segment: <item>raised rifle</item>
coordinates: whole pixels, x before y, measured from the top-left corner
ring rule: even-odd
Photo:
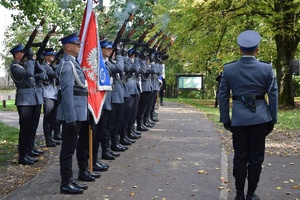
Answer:
[[[175,41],[177,39],[175,37],[171,37],[171,38],[170,42],[160,51],[166,53],[167,51]]]
[[[51,67],[54,68],[54,64],[59,63],[61,55],[64,53],[63,48],[61,48],[58,53],[57,52],[54,58],[54,59],[50,64]]]
[[[137,43],[133,46],[132,50],[133,50],[132,52],[134,53],[141,45],[142,47],[142,43],[149,32],[149,31],[153,29],[155,25],[153,22],[148,28],[146,28],[142,35],[138,38]]]
[[[169,37],[169,33],[167,34],[163,34],[163,36],[159,39],[157,41],[152,48],[159,50],[161,49],[162,45],[167,38]]]
[[[131,40],[131,39],[133,35],[136,31],[136,28],[143,25],[145,21],[144,19],[141,19],[139,23],[134,26],[127,35],[126,38],[127,40]]]
[[[30,49],[33,43],[34,39],[35,38],[39,28],[42,27],[46,20],[45,19],[44,17],[40,22],[35,28],[31,34],[23,50],[24,52],[24,54],[20,62],[21,66],[23,63],[25,58],[27,58],[29,54]]]
[[[153,43],[157,37],[161,35],[163,32],[161,29],[160,31],[159,31],[147,41],[147,46],[149,47],[143,47],[143,48],[140,53],[142,55],[147,56],[147,54],[145,54],[146,52],[150,50],[150,48],[149,48]]]
[[[111,54],[109,58],[110,59],[112,58],[113,54],[114,54],[118,44],[119,44],[122,36],[123,35],[127,25],[127,23],[133,19],[135,10],[131,13],[129,13],[129,17],[124,21],[121,27],[118,32],[117,36],[114,41],[112,46],[112,50],[113,49]]]
[[[37,60],[41,63],[42,63],[44,59],[42,55],[43,52],[46,47],[47,44],[50,38],[51,34],[55,33],[55,31],[57,27],[56,25],[53,25],[52,29],[50,30],[44,39],[41,43],[41,44],[37,52],[36,53]]]

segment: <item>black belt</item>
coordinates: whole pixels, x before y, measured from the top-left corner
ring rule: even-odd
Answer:
[[[22,89],[35,88],[34,86],[25,86],[21,85],[23,86],[17,86],[17,89]]]
[[[74,90],[74,94],[73,92],[74,96],[88,96],[88,91],[86,90]]]
[[[232,96],[232,100],[241,101],[242,101],[242,95],[240,96]],[[255,95],[255,100],[264,100],[265,98],[266,97],[262,96]]]

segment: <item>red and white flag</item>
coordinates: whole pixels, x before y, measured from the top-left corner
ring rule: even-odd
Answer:
[[[95,123],[98,123],[99,119],[100,119],[102,107],[105,100],[106,94],[106,90],[101,90],[103,91],[98,90],[98,82],[99,78],[98,78],[101,55],[102,53],[99,44],[98,26],[97,23],[96,16],[92,8],[93,6],[93,0],[88,0],[86,6],[84,14],[80,31],[80,36],[79,36],[81,43],[82,41],[80,52],[78,56],[78,60],[82,67],[86,76],[86,82],[87,80],[89,94],[88,99],[88,107],[93,117]]]

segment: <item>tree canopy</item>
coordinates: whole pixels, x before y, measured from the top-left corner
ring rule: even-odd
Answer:
[[[98,16],[99,31],[101,35],[105,35],[112,40],[116,37],[118,30],[132,8],[132,4],[137,7],[134,20],[128,25],[126,33],[141,20],[145,19],[145,24],[137,28],[132,38],[136,40],[152,22],[156,25],[148,34],[146,40],[160,30],[169,36],[164,45],[169,42],[171,36],[176,39],[169,51],[170,57],[165,63],[166,67],[166,77],[169,83],[175,80],[174,73],[201,73],[205,75],[206,97],[214,97],[215,77],[221,72],[225,63],[238,59],[240,55],[236,39],[239,33],[248,29],[257,30],[262,36],[262,41],[259,47],[258,59],[272,63],[279,87],[279,105],[294,108],[295,87],[292,74],[289,67],[290,60],[297,58],[298,54],[297,48],[299,43],[299,20],[300,2],[296,0],[289,0],[285,1],[275,0],[258,1],[238,0],[240,1],[226,0],[221,1],[215,0],[149,0],[123,1],[112,0],[109,8],[99,5],[95,5],[95,11]],[[33,1],[25,0],[1,0],[1,4],[10,9],[15,9],[21,11],[14,18],[14,23],[7,31],[11,33],[7,45],[8,49],[18,42],[24,43],[27,39],[37,22],[45,16],[48,22],[37,39],[42,40],[43,35],[49,30],[49,26],[54,24],[58,25],[58,31],[49,43],[53,46],[58,47],[57,39],[66,33],[79,30],[85,5],[85,1],[77,0],[37,0]]]

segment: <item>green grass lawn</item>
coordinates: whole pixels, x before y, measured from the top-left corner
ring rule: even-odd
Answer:
[[[0,110],[5,111],[17,111],[17,109],[15,105],[15,100],[5,100],[5,104],[4,102],[3,99],[0,103]]]
[[[1,122],[0,123],[0,168],[1,170],[2,163],[8,162],[12,160],[15,154],[17,154],[17,150],[18,138],[19,129],[14,127],[9,126]]]

